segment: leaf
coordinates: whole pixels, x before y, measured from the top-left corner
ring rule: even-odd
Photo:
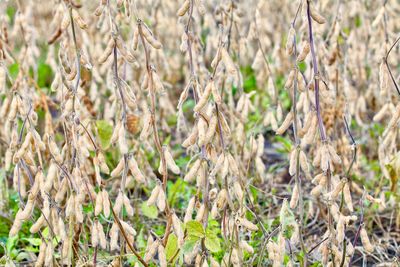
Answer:
[[[143,215],[152,219],[156,219],[158,216],[158,211],[156,207],[154,205],[148,206],[146,202],[144,202],[141,204],[141,208]]]
[[[397,190],[397,185],[400,174],[400,152],[398,153],[397,153],[391,161],[387,164],[385,166],[389,174],[391,182],[391,190],[392,192],[396,192]]]
[[[218,252],[221,250],[220,241],[218,237],[210,232],[211,233],[207,233],[205,240],[205,245],[207,249],[214,253]]]
[[[9,254],[11,251],[14,247],[17,241],[18,237],[18,235],[14,235],[16,236],[10,237],[8,238],[6,242],[6,249]]]
[[[110,140],[113,132],[113,128],[111,124],[104,120],[97,120],[96,122],[96,126],[97,128],[100,141],[100,144],[103,149],[107,149],[108,148],[110,144]]]
[[[167,243],[165,249],[166,256],[168,261],[170,261],[175,255],[178,250],[178,239],[176,235],[172,233],[172,234],[169,235]]]
[[[31,257],[32,256],[28,253],[24,251],[20,251],[22,252],[18,253],[17,257],[14,259],[18,262],[19,262],[25,259],[29,260]]]
[[[21,239],[26,241],[30,243],[31,245],[36,246],[40,246],[40,245],[42,242],[40,238],[21,238]]]
[[[46,87],[50,87],[52,80],[53,73],[51,67],[48,65],[44,63],[39,63],[38,70],[38,80],[37,82],[40,88]]]
[[[185,240],[185,242],[182,247],[182,251],[185,255],[186,254],[192,251],[197,243],[198,242],[200,241],[200,238],[195,236],[188,236]]]
[[[188,221],[186,224],[186,229],[189,236],[195,236],[201,238],[205,236],[205,232],[203,226],[200,222],[192,220],[193,221]]]

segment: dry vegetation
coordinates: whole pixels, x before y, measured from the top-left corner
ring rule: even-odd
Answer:
[[[145,0],[52,0],[46,1],[12,0],[0,2],[0,161],[0,264],[7,266],[334,266],[400,266],[400,177],[399,126],[400,122],[399,57],[400,5],[397,0],[303,0],[293,1],[271,0],[181,0],[177,1]]]

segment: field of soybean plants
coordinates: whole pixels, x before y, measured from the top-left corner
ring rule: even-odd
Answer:
[[[0,266],[145,267],[189,266],[200,267],[326,266],[333,267],[356,266],[400,267],[400,3],[396,0],[0,0]]]

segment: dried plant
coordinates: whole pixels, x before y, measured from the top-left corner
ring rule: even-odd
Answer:
[[[102,0],[98,1],[1,1],[0,25],[0,156],[2,164],[0,170],[1,264],[7,266],[280,266],[398,266],[400,259],[400,154],[399,150],[400,94],[398,73],[400,5],[396,0],[370,1],[313,0],[281,1],[276,0],[224,1],[187,0],[171,1]]]

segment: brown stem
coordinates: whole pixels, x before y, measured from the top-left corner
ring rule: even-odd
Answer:
[[[115,221],[116,221],[119,228],[129,248],[134,254],[141,263],[146,267],[150,266],[146,263],[140,255],[129,241],[125,231],[122,226],[120,221],[113,208],[112,202],[111,202],[110,198],[108,198],[109,204],[110,202],[110,207]]]

